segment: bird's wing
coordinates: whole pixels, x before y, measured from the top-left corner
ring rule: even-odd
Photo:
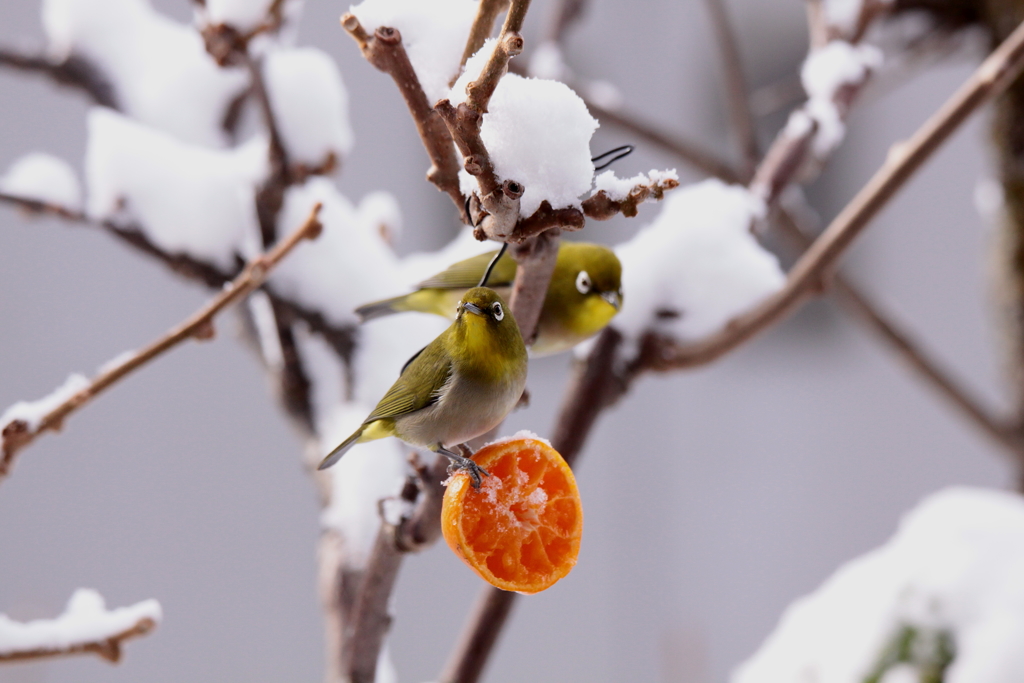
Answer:
[[[395,417],[417,411],[434,403],[440,398],[440,393],[450,377],[452,369],[450,360],[443,352],[439,340],[435,340],[411,358],[404,368],[400,377],[380,401],[372,413],[366,418],[365,423],[384,418]]]
[[[453,264],[447,269],[418,284],[419,288],[450,289],[467,289],[477,286],[491,260],[497,252],[491,251]],[[516,270],[516,264],[513,258],[505,253],[495,266],[488,281],[488,286],[492,288],[511,285],[514,279]]]

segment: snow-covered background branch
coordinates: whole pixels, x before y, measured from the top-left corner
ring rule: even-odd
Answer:
[[[812,589],[840,563],[888,538],[899,514],[944,483],[1003,484],[1009,476],[987,443],[825,305],[816,305],[719,366],[667,381],[637,383],[630,399],[604,417],[590,441],[582,479],[589,533],[574,581],[521,604],[490,670],[492,680],[718,680],[755,650],[791,599]],[[320,48],[278,49],[259,12],[233,32],[205,32],[206,46],[229,66],[209,67],[185,3],[156,3],[178,26],[150,13],[121,17],[132,30],[55,10],[54,0],[44,21],[53,49],[86,40],[115,83],[113,103],[130,117],[82,108],[83,97],[22,73],[0,69],[5,135],[0,137],[3,164],[33,150],[55,153],[89,174],[85,199],[64,172],[49,198],[106,221],[130,220],[154,253],[186,250],[191,258],[225,274],[301,219],[313,201],[324,201],[325,232],[317,248],[301,247],[270,280],[271,297],[251,300],[247,318],[264,365],[304,436],[335,442],[394,376],[387,359],[422,343],[404,336],[412,325],[429,338],[432,322],[370,325],[355,373],[337,360],[351,355],[351,307],[454,261],[453,250],[426,260],[404,254],[447,244],[457,233],[451,201],[422,180],[428,160],[392,80],[369,67],[336,22],[347,6],[309,2],[298,25],[287,24],[299,3],[276,3],[290,43]],[[342,569],[356,572],[373,542],[374,525],[352,537],[350,493],[370,479],[381,495],[402,483],[404,454],[387,443],[345,461],[349,488],[324,486],[329,505],[321,514],[308,492],[292,435],[269,402],[256,365],[223,332],[211,346],[184,349],[99,402],[63,436],[36,444],[1,497],[0,548],[0,608],[19,621],[50,615],[76,585],[97,585],[117,605],[155,594],[169,611],[158,637],[137,645],[126,667],[115,672],[54,668],[51,678],[317,678],[323,637],[315,591],[316,520],[348,531]],[[49,220],[25,222],[5,208],[0,268],[0,406],[44,394],[72,370],[94,367],[182,318],[206,296],[86,226]],[[848,262],[861,283],[935,345],[938,357],[980,386],[987,403],[999,404],[980,274],[986,222],[971,207],[973,188],[986,173],[977,121],[902,195]],[[548,65],[588,96],[734,160],[706,5],[695,2],[638,8],[592,3]],[[787,172],[805,177],[847,137],[806,199],[823,216],[832,216],[882,160],[890,143],[909,134],[968,73],[980,54],[967,52],[888,94],[868,89],[851,109],[843,96],[879,65],[871,49],[850,48],[863,68],[838,80],[804,68],[810,104],[784,128],[814,154]],[[399,580],[391,648],[401,680],[427,679],[437,672],[479,583],[441,549],[409,561]],[[639,333],[650,320],[684,338],[700,338],[782,280],[777,265],[739,228],[748,279],[712,298],[643,298],[644,279],[627,280],[627,299],[649,305],[625,309],[619,327]],[[798,72],[808,46],[801,8],[750,0],[729,4],[751,87],[769,86]],[[585,238],[617,244],[652,222],[642,239],[664,246],[658,226],[699,215],[735,227],[766,215],[756,196],[713,182],[683,190],[666,208],[640,206],[638,219],[587,224]],[[507,425],[547,432],[561,392],[567,357],[536,361],[529,381],[533,405]],[[594,153],[631,141],[642,150],[615,168],[620,177],[677,166],[683,183],[701,179],[682,160],[604,122],[590,146]],[[4,9],[2,44],[31,50],[43,44],[35,6]],[[541,36],[562,4],[537,1],[522,34]],[[254,104],[226,134],[221,119],[255,75]],[[648,247],[640,262],[671,274],[674,252]],[[659,288],[689,291],[706,279],[689,268]],[[722,247],[698,232],[674,237],[679,250]],[[172,200],[209,190],[215,212]],[[784,115],[760,119],[762,142],[772,139]],[[30,167],[2,189],[9,192],[33,187]],[[213,25],[235,5],[209,1],[206,10]],[[40,668],[0,670],[15,680],[33,680]],[[857,22],[829,37],[860,43]],[[614,200],[629,188],[607,178],[600,184]],[[170,51],[194,55],[168,69],[160,57]],[[339,379],[333,387],[303,383],[325,372]],[[322,175],[340,166],[341,195]],[[341,268],[321,251],[355,255]],[[400,215],[378,189],[401,197]],[[347,98],[352,130],[340,123]],[[110,95],[92,83],[93,100]],[[333,547],[321,543],[321,567]]]

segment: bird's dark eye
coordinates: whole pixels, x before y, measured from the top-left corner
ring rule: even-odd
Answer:
[[[503,308],[500,302],[495,302],[492,306],[492,314],[496,321],[501,321],[504,317],[504,313]]]
[[[576,279],[576,289],[582,294],[587,294],[590,292],[592,284],[589,275],[586,271],[580,271]]]

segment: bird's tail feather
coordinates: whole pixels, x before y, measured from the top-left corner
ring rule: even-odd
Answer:
[[[407,295],[370,303],[361,306],[354,311],[360,318],[361,322],[363,322],[397,313],[408,309],[401,304],[405,303]]]
[[[328,468],[335,464],[348,450],[358,442],[363,433],[363,428],[362,426],[340,444],[330,453],[325,457],[318,467],[318,470],[323,470]]]

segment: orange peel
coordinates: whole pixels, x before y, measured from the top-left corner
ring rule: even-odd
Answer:
[[[442,506],[442,532],[451,549],[484,580],[501,589],[529,594],[543,591],[568,574],[576,563],[582,534],[583,516],[579,493],[573,473],[560,454],[544,440],[518,435],[482,447],[473,457],[474,461],[492,475],[483,477],[480,489],[473,489],[469,473],[459,471],[449,479]]]

